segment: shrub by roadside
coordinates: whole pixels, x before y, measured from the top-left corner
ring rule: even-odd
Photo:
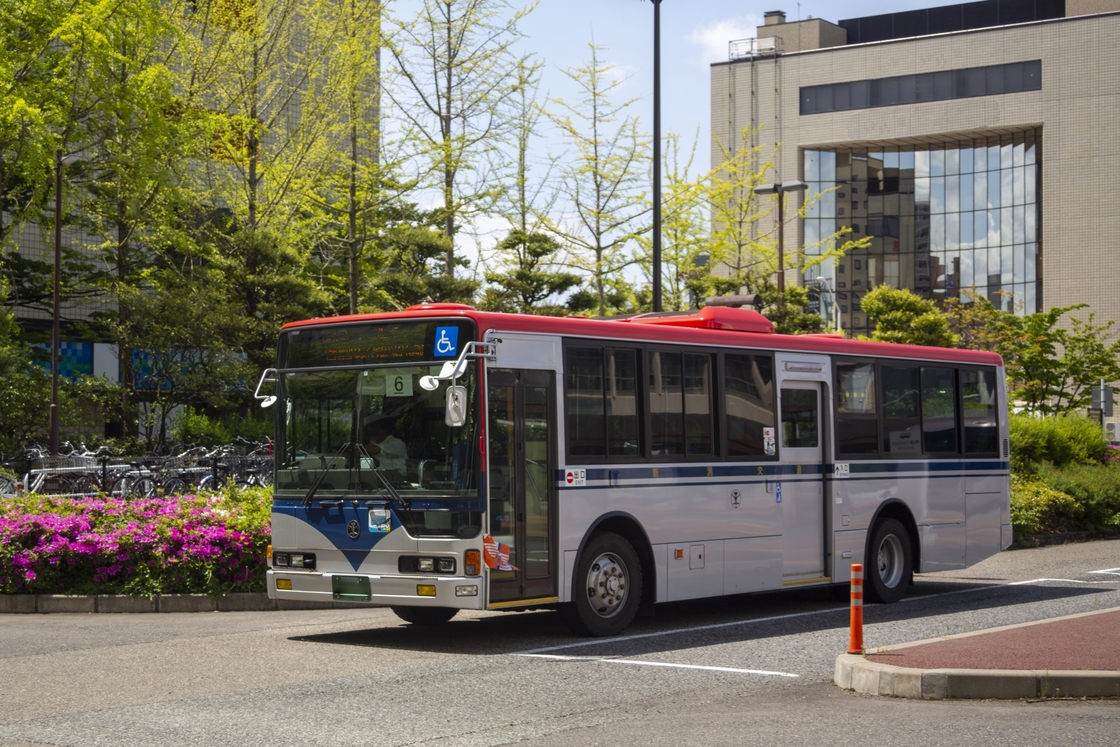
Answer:
[[[137,596],[177,593],[204,593],[213,595],[264,591],[265,552],[270,539],[270,491],[265,489],[230,490],[215,494],[151,499],[122,499],[103,496],[77,499],[32,496],[13,498],[0,503],[0,593],[127,594]]]
[[[1108,446],[1107,438],[1102,428],[1094,421],[1077,414],[1041,418],[1025,414],[1012,414],[1009,419],[1012,472],[1021,475],[1036,475],[1040,464],[1047,463],[1060,468],[1072,464],[1100,464],[1104,460]]]
[[[1082,528],[1081,523],[1085,511],[1080,503],[1072,496],[1051,488],[1041,482],[1012,477],[1011,486],[1011,519],[1015,542],[1020,543],[1025,539],[1041,533],[1059,533],[1076,531]]]
[[[1120,469],[1113,465],[1069,465],[1060,470],[1048,465],[1039,465],[1038,479],[1049,488],[1070,495],[1082,506],[1084,513],[1081,529],[1097,530],[1120,527]]]

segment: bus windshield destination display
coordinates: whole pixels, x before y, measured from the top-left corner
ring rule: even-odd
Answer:
[[[469,322],[451,322],[395,321],[391,323],[355,323],[332,326],[295,328],[285,333],[281,339],[281,368],[297,368],[321,366],[354,366],[439,360],[457,357],[464,341],[473,339],[473,328]]]

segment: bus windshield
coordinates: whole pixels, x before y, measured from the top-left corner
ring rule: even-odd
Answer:
[[[425,364],[362,367],[357,369],[285,372],[282,376],[283,426],[279,433],[276,492],[305,495],[314,487],[315,497],[359,496],[389,498],[382,476],[406,499],[476,498],[477,429],[472,402],[467,403],[470,418],[465,426],[452,428],[445,424],[445,397],[449,382],[441,381],[438,389],[426,392],[418,383],[422,376],[439,374],[440,365]],[[472,363],[459,381],[473,401],[476,364]]]

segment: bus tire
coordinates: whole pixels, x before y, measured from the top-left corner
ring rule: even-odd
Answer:
[[[883,519],[876,524],[869,547],[865,572],[865,590],[871,602],[892,603],[899,601],[903,597],[912,581],[912,549],[909,535],[902,523],[895,519]]]
[[[451,620],[458,613],[457,609],[438,607],[391,606],[392,612],[405,621],[414,625],[423,627],[441,625]]]
[[[642,593],[642,569],[637,555],[630,543],[622,536],[608,531],[592,537],[581,554],[573,584],[572,602],[564,608],[568,624],[578,634],[601,637],[617,635],[632,622],[640,606]]]

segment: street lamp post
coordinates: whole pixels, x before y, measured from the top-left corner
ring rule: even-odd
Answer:
[[[652,287],[652,311],[662,312],[662,269],[661,264],[662,252],[661,229],[661,193],[660,108],[660,8],[661,0],[651,0],[654,7],[654,62],[653,73],[654,77],[653,100],[653,188]]]
[[[49,447],[51,456],[58,456],[60,421],[58,401],[60,345],[60,295],[61,273],[61,228],[62,206],[62,176],[63,158],[61,149],[57,149],[55,156],[55,186],[54,246],[53,303],[52,334],[52,374],[49,437]]]
[[[778,306],[784,306],[785,283],[784,250],[784,195],[788,192],[797,192],[806,190],[809,186],[804,182],[796,180],[780,183],[760,184],[753,189],[756,194],[776,194],[778,207],[777,228],[777,261],[778,267],[777,276]]]

